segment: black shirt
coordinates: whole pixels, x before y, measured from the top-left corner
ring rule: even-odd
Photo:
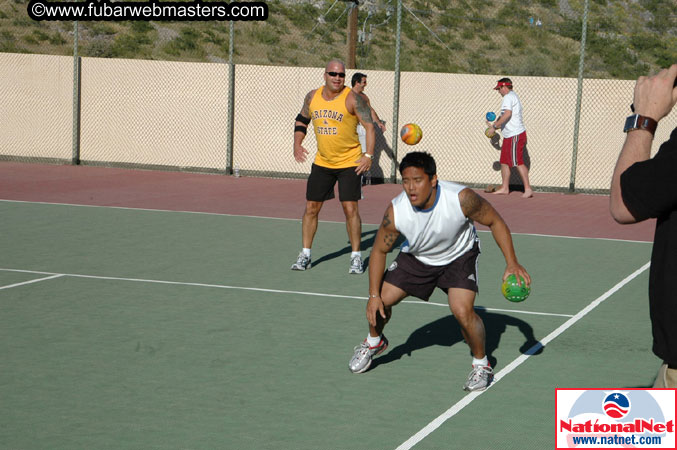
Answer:
[[[653,336],[653,352],[671,366],[677,366],[677,128],[674,128],[669,139],[661,145],[654,158],[633,164],[621,176],[621,191],[624,204],[638,221],[653,217],[657,220],[651,259],[649,286],[650,313]]]

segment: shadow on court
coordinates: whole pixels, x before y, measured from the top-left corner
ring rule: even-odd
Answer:
[[[363,267],[366,272],[369,264],[369,256],[370,250],[373,246],[376,234],[378,230],[376,229],[370,231],[362,232],[361,237],[361,250],[365,256],[363,259]],[[313,266],[316,266],[322,262],[350,254],[352,250],[349,242],[346,247],[331,253],[325,255],[321,257],[316,261],[313,261]],[[404,236],[400,235],[394,244],[391,251],[398,250],[404,240]]]
[[[372,366],[372,370],[379,365],[386,364],[400,359],[405,355],[411,357],[413,352],[432,346],[446,346],[450,347],[455,344],[466,345],[459,326],[453,315],[449,315],[424,325],[412,333],[405,343],[399,345],[384,355],[375,359]],[[476,308],[476,312],[483,320],[486,331],[486,350],[491,366],[496,368],[498,362],[492,354],[499,346],[501,336],[509,326],[517,327],[526,339],[519,349],[520,353],[537,355],[542,353],[543,347],[535,337],[532,328],[527,322],[508,315],[490,312],[482,308]],[[535,345],[539,346],[530,351]]]
[[[350,255],[352,249],[349,242],[346,247],[331,253],[324,255],[317,260],[312,262],[314,267],[325,261],[328,261],[340,257],[344,255]],[[361,250],[364,252],[369,250],[373,245],[374,240],[377,230],[372,230],[370,231],[362,232],[361,237]],[[365,271],[367,266],[368,257],[363,260]]]
[[[373,246],[377,231],[376,229],[370,231],[362,232],[361,237],[361,249],[364,255],[368,255],[363,258],[364,271],[366,271],[368,267],[370,250]],[[346,247],[331,253],[324,255],[317,260],[312,262],[314,267],[325,261],[328,261],[345,255],[349,255],[352,250],[349,242]],[[400,235],[393,246],[393,251],[397,250],[404,240],[403,236]]]

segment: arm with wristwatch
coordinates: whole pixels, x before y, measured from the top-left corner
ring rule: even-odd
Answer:
[[[623,200],[621,190],[621,176],[625,170],[637,162],[649,160],[650,156],[652,143],[658,122],[670,113],[677,101],[677,63],[668,68],[661,71],[656,75],[651,77],[641,77],[637,80],[634,91],[634,101],[630,108],[636,113],[627,117],[623,131],[626,133],[626,138],[613,173],[610,194],[610,210],[613,217],[618,223],[633,223],[643,220],[634,216],[628,209]]]

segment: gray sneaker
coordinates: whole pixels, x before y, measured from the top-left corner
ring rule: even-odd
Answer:
[[[479,391],[484,390],[489,387],[492,381],[494,376],[492,367],[487,366],[474,366],[468,377],[463,389],[467,391]]]
[[[373,357],[377,356],[387,349],[388,345],[388,340],[383,334],[379,343],[376,347],[370,347],[366,339],[359,345],[354,348],[354,354],[349,363],[349,368],[352,373],[362,373],[368,370],[371,365]]]
[[[361,256],[355,256],[351,258],[351,262],[349,270],[349,274],[361,274],[364,272],[363,267],[363,262]]]
[[[306,256],[302,251],[298,256],[296,262],[291,266],[291,270],[305,271],[306,269],[310,269],[312,265],[310,256]]]

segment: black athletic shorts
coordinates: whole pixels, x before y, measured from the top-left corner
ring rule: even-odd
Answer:
[[[432,266],[423,263],[410,254],[401,252],[385,272],[384,281],[402,289],[409,295],[427,301],[437,286],[447,294],[449,288],[464,288],[478,293],[478,283],[477,264],[480,252],[479,241],[476,241],[472,249],[447,265],[441,266]]]
[[[357,201],[361,199],[361,176],[356,173],[356,167],[352,167],[341,169],[332,169],[312,164],[311,172],[307,182],[306,200],[311,201],[322,202],[335,198],[334,187],[337,181],[339,186],[339,201]]]

